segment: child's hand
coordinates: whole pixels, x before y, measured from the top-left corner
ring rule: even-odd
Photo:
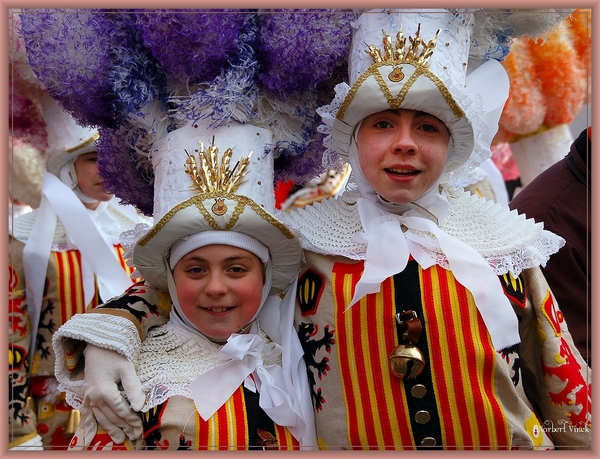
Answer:
[[[135,411],[140,411],[144,404],[145,400],[140,381],[135,372],[133,363],[117,352],[88,344],[83,352],[86,360],[83,393],[83,406],[91,408],[99,425],[105,429],[114,442],[119,444],[125,442],[125,435],[132,441],[141,438],[143,431],[141,418]],[[121,384],[128,400],[124,398],[118,387],[119,382]]]

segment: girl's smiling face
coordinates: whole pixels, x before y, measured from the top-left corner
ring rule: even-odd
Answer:
[[[224,341],[233,333],[237,332],[254,318],[261,304],[264,276],[263,264],[255,254],[244,249],[227,245],[213,244],[193,250],[180,259],[173,271],[173,277],[181,310],[192,324],[206,336],[216,341]]]
[[[370,115],[363,120],[356,138],[359,165],[364,176],[376,193],[386,200],[398,204],[405,204],[416,200],[437,183],[445,170],[450,134],[444,123],[432,115],[419,111],[402,109],[400,110],[387,110]]]

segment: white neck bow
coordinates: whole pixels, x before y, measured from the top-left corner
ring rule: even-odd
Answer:
[[[228,399],[243,382],[245,387],[254,392],[258,390],[260,394],[259,405],[275,423],[284,426],[296,425],[296,415],[294,411],[294,404],[281,366],[276,364],[265,365],[265,361],[272,360],[283,352],[280,345],[274,342],[267,343],[259,336],[255,334],[233,334],[219,352],[219,357],[230,360],[201,375],[189,385],[199,413],[203,419],[208,420]]]
[[[349,308],[367,294],[379,292],[381,283],[387,278],[404,270],[411,254],[423,269],[427,269],[436,263],[435,253],[441,249],[456,280],[470,291],[489,331],[495,348],[499,350],[520,342],[517,318],[496,274],[482,256],[473,248],[444,232],[432,221],[422,216],[417,209],[410,210],[401,215],[385,212],[367,199],[358,198],[357,205],[364,232],[353,235],[352,241],[367,244],[365,266],[363,274],[355,288],[355,293]],[[394,255],[390,256],[392,250]]]

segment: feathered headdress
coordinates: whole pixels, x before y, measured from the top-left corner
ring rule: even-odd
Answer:
[[[564,20],[542,40],[536,40],[529,37],[521,37],[512,42],[508,56],[503,62],[511,83],[510,95],[500,120],[499,140],[513,142],[562,124],[571,124],[583,106],[591,100],[591,10],[580,9]]]
[[[98,145],[100,171],[107,187],[125,203],[132,204],[147,216],[153,214],[154,144],[176,128],[203,120],[215,129],[224,126],[231,120],[268,129],[273,133],[273,142],[269,147],[275,159],[276,179],[306,182],[324,170],[320,155],[322,136],[317,132],[316,107],[323,102],[324,96],[344,72],[354,12],[337,10],[159,10],[46,9],[22,11],[22,29],[31,65],[49,92],[82,124],[99,127],[101,136]]]

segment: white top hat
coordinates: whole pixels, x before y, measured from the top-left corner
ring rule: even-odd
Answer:
[[[349,85],[341,84],[336,87],[337,96],[330,105],[320,108],[319,112],[330,129],[330,135],[324,144],[343,158],[347,160],[352,137],[359,122],[367,116],[389,109],[412,109],[432,114],[444,122],[450,131],[452,142],[446,172],[456,171],[472,161],[466,169],[472,169],[489,156],[489,144],[497,129],[497,122],[506,99],[503,95],[508,92],[508,80],[501,65],[493,59],[467,75],[474,18],[472,14],[454,14],[448,10],[411,10],[370,11],[361,15],[357,21],[349,57]],[[487,85],[481,83],[487,78]]]
[[[49,147],[46,154],[47,158],[46,167],[49,172],[60,178],[60,172],[64,165],[71,161],[75,161],[79,155],[96,151],[95,141],[99,138],[99,134],[97,130],[79,125],[71,115],[59,106],[58,102],[48,94],[43,96],[41,101],[47,125],[48,141]]]
[[[273,158],[266,147],[271,141],[271,132],[255,126],[232,121],[226,126],[214,129],[203,123],[189,124],[170,133],[154,146],[153,159],[155,174],[154,227],[138,241],[133,251],[133,262],[142,277],[159,289],[168,290],[166,268],[171,246],[177,241],[194,234],[209,231],[235,231],[252,237],[270,249],[273,276],[271,293],[276,294],[285,290],[298,273],[301,260],[300,244],[295,234],[273,216],[275,210],[273,186]]]

